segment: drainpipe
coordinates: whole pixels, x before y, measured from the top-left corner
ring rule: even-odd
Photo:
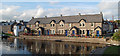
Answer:
[[[93,35],[95,35],[95,29],[94,31],[95,27],[95,23],[93,21],[93,26],[94,24],[93,29],[94,27],[93,31]]]

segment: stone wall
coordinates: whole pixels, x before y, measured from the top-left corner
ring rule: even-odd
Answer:
[[[100,38],[91,38],[77,37],[73,37],[59,36],[27,36],[21,35],[17,38],[25,39],[23,38],[28,39],[32,39],[45,40],[49,40],[53,41],[57,40],[66,41],[70,42],[68,41],[73,42],[83,42],[94,43],[107,44],[114,45],[118,45],[116,46],[120,45],[120,41],[116,41],[109,39],[107,42],[106,39]],[[12,37],[12,36],[11,35],[11,37]],[[16,38],[16,37],[15,36],[15,38]]]
[[[5,26],[1,26],[3,32],[8,33],[8,31],[11,31],[11,26],[9,25]]]

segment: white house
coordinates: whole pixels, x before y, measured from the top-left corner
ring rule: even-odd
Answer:
[[[19,36],[19,32],[22,32],[24,30],[25,26],[23,24],[19,23],[15,25],[14,28],[14,34],[15,36]]]

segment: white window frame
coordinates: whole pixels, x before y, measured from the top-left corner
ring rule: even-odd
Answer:
[[[93,24],[92,28],[94,25],[94,23],[91,23],[91,26]]]
[[[69,23],[69,27],[71,27],[71,23]]]

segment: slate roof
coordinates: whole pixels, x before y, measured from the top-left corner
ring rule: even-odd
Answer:
[[[29,22],[23,22],[24,26],[25,25]]]
[[[102,22],[103,18],[104,17],[100,14],[95,14],[93,15],[82,15],[68,16],[64,16],[60,17],[62,16],[57,17],[53,17],[41,18],[33,18],[26,24],[34,24],[36,21],[40,21],[40,24],[45,24],[49,23],[53,20],[55,20],[57,24],[60,20],[64,20],[66,22],[64,23],[69,23],[70,21],[70,23],[74,22],[78,22],[82,19],[86,20],[86,22]]]
[[[22,24],[21,23],[17,23],[16,26],[22,26]]]

